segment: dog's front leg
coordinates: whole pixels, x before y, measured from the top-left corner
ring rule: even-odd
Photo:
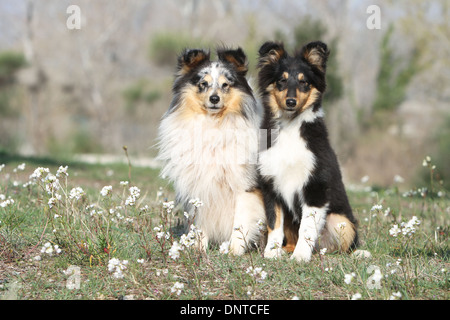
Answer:
[[[257,190],[253,191],[246,191],[238,194],[236,200],[235,213],[232,233],[230,241],[230,252],[236,255],[241,255],[258,239],[261,234],[258,223],[261,220],[264,224],[266,219],[265,214],[264,206],[261,193]]]
[[[266,247],[264,253],[264,257],[269,258],[280,258],[282,254],[282,247],[284,239],[284,214],[280,205],[275,203],[273,211],[271,209],[271,214],[275,215],[270,219],[272,223],[268,223],[268,235]]]
[[[313,251],[325,225],[326,220],[327,210],[326,206],[322,207],[311,207],[303,204],[302,209],[302,217],[299,229],[298,238],[297,244],[291,258],[296,260],[300,262],[309,262],[311,259]]]

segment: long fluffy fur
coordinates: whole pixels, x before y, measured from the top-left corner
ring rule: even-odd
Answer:
[[[161,120],[159,131],[159,152],[158,159],[165,162],[161,175],[173,183],[176,193],[176,199],[192,216],[195,212],[194,224],[201,229],[204,237],[202,243],[203,248],[207,248],[209,242],[220,243],[230,240],[230,250],[236,254],[242,254],[248,245],[256,241],[259,235],[257,224],[258,220],[266,221],[261,193],[256,190],[257,178],[258,130],[261,118],[261,106],[257,103],[245,78],[246,68],[246,59],[241,49],[235,50],[222,49],[218,51],[219,61],[209,61],[209,53],[201,50],[187,50],[180,55],[177,72],[173,88],[173,99],[168,111]],[[225,101],[222,110],[208,109],[208,99],[215,94]],[[229,81],[228,87],[221,89],[210,83],[206,86],[202,81],[221,78],[223,73]],[[194,198],[199,198],[205,204],[196,210],[189,201]]]

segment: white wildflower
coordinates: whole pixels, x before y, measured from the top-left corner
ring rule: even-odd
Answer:
[[[112,186],[110,185],[106,186],[104,186],[100,192],[100,194],[104,197],[105,197],[111,194],[112,192]]]
[[[250,275],[256,279],[261,281],[266,279],[267,275],[267,272],[263,271],[261,267],[258,267],[254,268],[251,266],[246,269],[246,273]]]
[[[343,230],[346,226],[346,222],[340,222],[342,223],[338,223],[337,226],[340,230]]]
[[[127,268],[128,262],[127,260],[120,261],[120,260],[116,258],[113,258],[109,260],[108,265],[108,270],[109,272],[113,272],[113,277],[119,279],[124,277],[123,270],[125,270]]]
[[[56,176],[57,177],[66,176],[70,175],[67,173],[68,167],[69,166],[62,167],[64,166],[60,166],[57,171]]]
[[[178,259],[180,256],[180,251],[184,250],[183,249],[183,247],[176,241],[175,241],[169,251],[169,256],[174,260]]]
[[[260,218],[257,222],[257,226],[260,233],[265,232],[266,228],[266,226],[263,220],[261,219]]]
[[[76,188],[72,188],[69,194],[69,198],[72,199],[80,200],[85,194],[84,190],[80,187],[74,187]]]
[[[8,198],[7,200],[0,202],[0,207],[5,208],[10,205],[14,204],[14,200],[12,198]]]
[[[344,281],[346,284],[350,284],[352,280],[356,275],[355,273],[350,273],[352,274],[345,274],[344,277]]]
[[[391,297],[390,295],[390,300],[396,300],[401,299],[402,295],[400,291],[392,293]]]
[[[175,282],[172,288],[171,289],[171,293],[175,293],[179,296],[181,293],[181,292],[184,288],[184,284],[179,282]]]
[[[130,196],[126,199],[125,204],[128,206],[134,206],[136,202],[136,201],[140,196],[140,190],[138,187],[134,186],[129,188]]]
[[[322,255],[322,256],[326,254],[327,250],[327,248],[324,248],[320,249],[320,255]]]
[[[351,300],[360,300],[362,297],[363,296],[359,293],[354,293],[356,294],[352,295]]]
[[[41,253],[44,253],[50,255],[48,256],[52,256],[54,252],[55,253],[57,254],[61,253],[61,250],[58,245],[56,245],[52,246],[50,242],[46,242],[48,243],[45,243],[41,250]]]
[[[397,224],[396,224],[394,225],[393,225],[391,229],[389,231],[390,235],[394,237],[396,237],[401,233],[401,229],[399,228]]]
[[[377,205],[372,206],[371,211],[377,211],[382,210],[382,206],[381,204],[377,204]]]
[[[196,198],[193,198],[195,199],[191,199],[189,202],[191,205],[192,203],[194,207],[198,208],[204,205],[204,204],[200,199]]]
[[[38,168],[34,170],[34,172],[30,175],[29,179],[35,181],[42,177],[44,173],[49,173],[49,169],[48,168],[38,167]]]
[[[163,202],[163,209],[165,209],[167,213],[171,213],[174,207],[174,201],[170,201],[166,202]]]
[[[120,185],[123,186],[128,186],[129,185],[129,181],[120,181]]]

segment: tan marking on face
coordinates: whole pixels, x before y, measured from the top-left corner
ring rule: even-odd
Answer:
[[[309,108],[310,107],[316,102],[320,95],[320,93],[316,88],[311,86],[311,89],[303,99],[304,103],[302,106],[301,110],[302,112]]]
[[[287,97],[287,89],[280,91],[276,88],[275,84],[271,84],[271,85],[267,87],[266,91],[270,93],[269,98],[269,105],[273,114],[276,115],[281,111],[287,110],[286,101],[287,98],[295,98],[293,97]],[[301,112],[305,111],[307,108],[311,107],[320,95],[320,93],[315,87],[311,86],[311,90],[307,92],[303,92],[298,89],[296,91],[296,97],[297,103],[295,109]]]
[[[195,115],[200,114],[206,114],[207,112],[203,106],[203,102],[206,96],[206,93],[199,93],[197,86],[191,85],[185,88],[184,88],[182,92],[181,103],[179,113],[180,111],[180,117],[185,118],[189,118]]]
[[[236,89],[231,87],[232,88],[229,88],[227,92],[223,92],[219,95],[223,101],[224,104],[223,109],[218,115],[219,116],[223,116],[234,113],[238,113],[242,110],[241,109],[242,96],[240,91]]]
[[[305,80],[303,79],[305,78],[303,73],[299,73],[297,77],[299,81]]]

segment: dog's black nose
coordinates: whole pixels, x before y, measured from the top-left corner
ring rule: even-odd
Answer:
[[[216,104],[220,101],[220,97],[217,95],[211,95],[209,99],[211,103]]]
[[[286,106],[289,108],[294,108],[296,105],[296,100],[291,98],[287,98],[289,99],[286,99]]]

